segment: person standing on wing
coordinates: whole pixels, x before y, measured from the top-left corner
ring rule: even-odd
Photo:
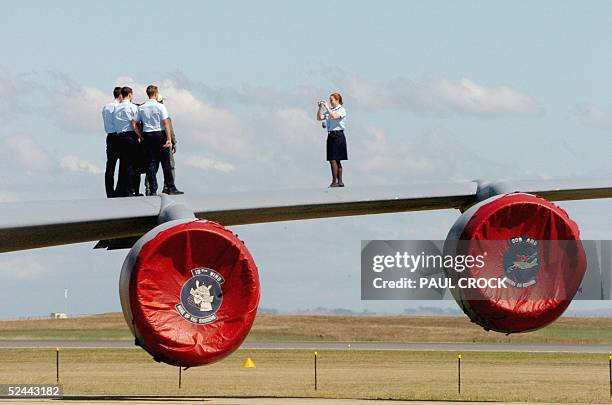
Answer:
[[[176,188],[174,182],[168,149],[172,149],[172,132],[169,122],[169,115],[165,106],[161,103],[157,101],[159,93],[158,88],[153,85],[149,85],[146,90],[149,100],[143,104],[138,108],[140,120],[142,121],[144,142],[146,157],[146,176],[149,186],[149,195],[156,195],[158,187],[156,175],[160,162],[164,176],[164,183],[167,189],[167,194],[172,195],[185,194]]]
[[[325,121],[325,126],[328,132],[326,151],[327,159],[330,163],[332,175],[332,182],[329,187],[344,187],[342,176],[342,167],[341,160],[348,160],[346,140],[344,132],[345,128],[346,111],[343,105],[342,96],[338,93],[332,93],[329,97],[329,105],[325,100],[318,101],[317,121]]]
[[[117,161],[120,159],[120,149],[117,143],[117,134],[115,129],[113,116],[115,108],[121,103],[122,99],[121,93],[122,87],[115,87],[113,91],[114,100],[103,107],[102,114],[105,132],[107,133],[106,142],[106,152],[107,158],[105,172],[105,187],[107,198],[115,197],[116,195],[115,180],[114,179]]]
[[[134,184],[134,161],[138,144],[142,139],[142,135],[139,126],[139,118],[138,107],[132,103],[133,91],[131,88],[126,86],[121,89],[121,94],[122,100],[113,112],[113,123],[117,138],[116,139],[120,156],[119,178],[117,184],[116,196],[125,197],[131,197],[136,196]]]
[[[172,176],[172,180],[176,183],[175,161],[174,155],[176,152],[176,143],[177,145],[176,135],[172,123],[172,118],[168,117],[168,122],[171,132],[171,137],[172,147],[164,150],[167,151],[169,158],[169,162],[171,169]],[[168,194],[170,190],[166,181],[164,178],[164,186],[161,193]],[[145,176],[145,191],[147,195],[151,194],[149,181],[148,183]],[[164,100],[160,93],[157,99],[161,104],[164,104]],[[156,167],[156,171],[158,170]]]

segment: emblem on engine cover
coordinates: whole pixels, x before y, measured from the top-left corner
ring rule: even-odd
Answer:
[[[214,270],[206,268],[197,268],[192,270],[192,277],[184,283],[181,289],[180,298],[181,302],[175,306],[177,311],[183,318],[192,323],[197,324],[209,324],[217,319],[216,312],[220,307],[222,302],[223,294],[221,286],[224,282],[224,278]]]
[[[517,288],[525,288],[530,286],[536,284],[536,277],[540,269],[540,259],[538,249],[538,242],[532,238],[522,237],[518,237],[510,240],[506,251],[503,256],[504,270],[507,282]]]

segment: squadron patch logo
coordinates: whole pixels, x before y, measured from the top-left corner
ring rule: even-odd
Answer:
[[[220,307],[222,302],[223,294],[221,286],[224,282],[224,278],[214,270],[206,268],[197,268],[192,270],[192,276],[182,287],[180,295],[181,303],[175,306],[176,310],[183,318],[192,323],[197,324],[209,324],[217,319],[216,312]]]
[[[536,284],[536,277],[540,269],[540,259],[538,249],[538,241],[531,238],[521,237],[510,239],[509,245],[503,257],[505,278],[508,283],[518,288],[526,288],[532,285]]]

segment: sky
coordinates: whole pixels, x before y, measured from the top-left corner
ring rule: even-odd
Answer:
[[[189,194],[327,187],[330,175],[325,158],[325,132],[315,119],[316,101],[337,90],[343,95],[348,116],[346,132],[350,159],[343,165],[346,187],[358,187],[488,179],[611,178],[612,122],[612,49],[612,3],[605,1],[338,1],[330,2],[242,1],[238,2],[188,1],[171,5],[166,2],[18,2],[6,7],[0,35],[3,39],[0,68],[0,202],[104,197],[105,138],[100,113],[116,84],[135,88],[135,101],[144,101],[146,84],[158,84],[172,119],[178,140],[177,185]],[[418,303],[360,301],[360,241],[372,239],[444,239],[459,212],[446,210],[232,227],[248,246],[259,266],[262,289],[261,307],[290,312],[320,306],[397,313]],[[0,319],[65,311],[82,314],[120,310],[117,279],[126,252],[92,251],[93,243],[0,254]],[[612,239],[611,200],[560,203],[579,225],[584,239]],[[612,306],[608,302],[577,305]],[[64,301],[64,287],[69,289],[69,301]]]

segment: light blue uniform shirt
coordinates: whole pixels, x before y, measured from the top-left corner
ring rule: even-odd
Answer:
[[[127,100],[124,100],[116,106],[113,115],[113,122],[114,128],[118,134],[124,132],[133,131],[131,124],[132,120],[136,121],[140,121],[139,116],[138,107],[134,104]]]
[[[119,105],[118,101],[114,100],[113,102],[109,103],[103,107],[102,112],[102,117],[104,125],[105,132],[108,134],[117,132],[115,130],[113,116],[115,108]]]
[[[143,132],[149,132],[162,131],[162,120],[169,118],[168,113],[166,108],[164,105],[153,99],[149,99],[148,101],[143,104],[138,108],[139,112],[139,117],[143,124]]]
[[[340,117],[339,119],[332,119],[330,115],[327,111],[324,115],[326,122],[326,127],[328,131],[343,130],[345,129],[345,125],[346,111],[342,105],[338,105],[337,107],[331,109],[331,111],[338,113]]]

